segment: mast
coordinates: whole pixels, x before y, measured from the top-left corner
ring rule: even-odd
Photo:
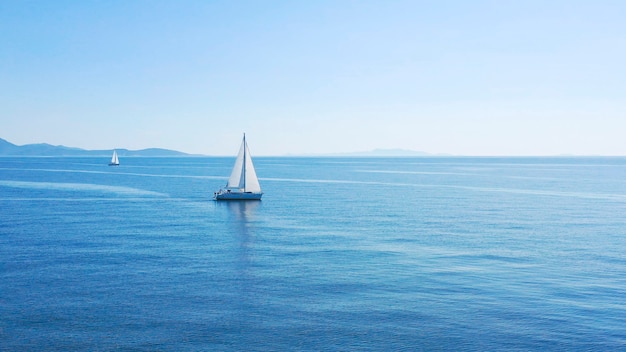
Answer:
[[[243,174],[243,183],[244,193],[246,190],[246,158],[247,146],[245,138],[245,134],[244,132],[243,137],[244,152],[243,155],[243,170],[242,168]]]

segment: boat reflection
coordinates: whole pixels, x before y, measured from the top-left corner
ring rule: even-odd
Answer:
[[[225,202],[221,202],[221,204],[225,204],[229,209],[230,213],[234,216],[234,218],[240,221],[247,222],[254,220],[255,214],[261,203],[260,201],[229,201]]]
[[[228,207],[229,228],[235,235],[241,249],[247,249],[253,244],[256,233],[256,229],[255,226],[258,210],[261,205],[261,201],[225,201],[216,203],[219,207]]]
[[[232,251],[233,259],[232,263],[234,271],[233,281],[230,285],[231,292],[237,297],[235,301],[244,306],[252,306],[260,304],[253,293],[257,291],[256,284],[257,272],[256,274],[254,262],[257,257],[256,243],[258,232],[257,224],[258,210],[261,205],[261,201],[225,201],[216,203],[219,207],[228,207],[227,216],[229,219],[227,227],[227,231],[233,234]]]

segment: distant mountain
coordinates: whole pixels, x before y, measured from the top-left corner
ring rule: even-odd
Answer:
[[[341,155],[354,156],[427,156],[432,155],[425,152],[409,150],[401,149],[375,149],[370,151],[364,151],[348,153],[344,153]]]
[[[45,143],[35,144],[30,144],[19,146],[0,138],[0,156],[110,156],[113,150],[87,150],[78,148],[62,146],[63,145],[56,146]],[[172,150],[155,148],[138,150],[116,149],[120,157],[127,156],[148,156],[152,157],[171,156],[186,156],[190,154]]]
[[[397,157],[420,156],[442,156],[446,154],[432,154],[424,152],[402,149],[376,149],[369,151],[364,151],[352,152],[329,154],[324,156],[346,156],[379,157]]]

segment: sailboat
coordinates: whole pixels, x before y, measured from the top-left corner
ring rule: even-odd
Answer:
[[[116,150],[113,150],[113,156],[112,154],[111,163],[110,161],[109,166],[119,166],[119,161],[118,156]]]
[[[228,182],[224,189],[214,192],[214,200],[260,200],[263,194],[256,174],[244,132],[243,140]]]

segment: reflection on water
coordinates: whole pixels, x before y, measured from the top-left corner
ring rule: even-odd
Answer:
[[[255,224],[257,215],[261,202],[259,201],[228,201],[224,202],[217,202],[221,206],[228,207],[229,227],[233,235],[233,258],[234,280],[229,285],[229,291],[236,297],[233,309],[236,311],[235,316],[239,316],[238,312],[242,312],[241,317],[246,316],[243,312],[247,312],[250,307],[259,306],[255,292],[258,292],[257,281],[258,274],[255,269],[258,266],[253,263],[258,259],[256,244],[256,239],[257,230]]]
[[[261,205],[261,201],[226,201],[222,202],[217,202],[220,206],[224,206],[228,208],[230,227],[238,240],[240,252],[240,260],[247,262],[248,260],[249,252],[254,242],[255,232],[255,222],[258,210]]]
[[[229,217],[230,228],[239,240],[240,247],[244,248],[249,246],[253,242],[255,223],[258,208],[260,207],[261,203],[260,201],[238,201],[233,201],[215,202],[221,207],[227,207]]]
[[[224,202],[217,202],[225,205],[229,208],[230,214],[233,214],[234,219],[238,220],[244,224],[250,221],[254,220],[256,209],[260,206],[261,202],[259,201],[228,201]]]

